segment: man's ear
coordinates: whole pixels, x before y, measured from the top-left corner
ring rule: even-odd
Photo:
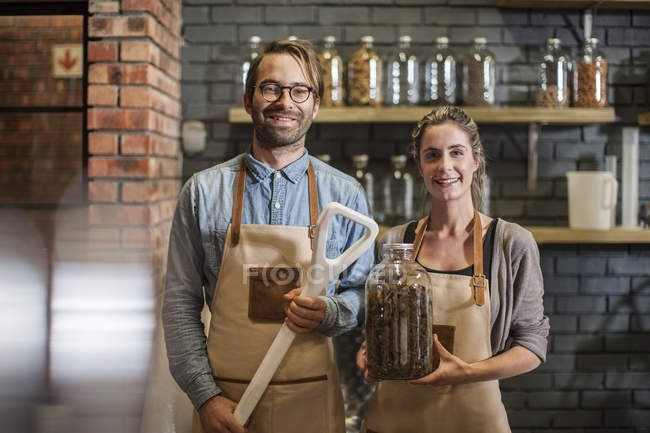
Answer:
[[[244,93],[243,97],[243,101],[244,107],[246,111],[249,115],[252,113],[252,106],[251,102],[248,98],[246,93]]]
[[[312,117],[312,120],[314,120],[318,112],[320,103],[320,97],[319,99],[316,95],[314,98],[314,105]]]

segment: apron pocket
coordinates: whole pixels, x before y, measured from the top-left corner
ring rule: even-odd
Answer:
[[[291,384],[279,384],[270,386],[272,403],[273,423],[273,433],[322,433],[330,431],[329,425],[328,408],[327,395],[328,397],[327,379],[322,380]]]
[[[281,323],[286,315],[285,311],[289,304],[287,300],[283,298],[283,295],[293,289],[300,287],[300,268],[278,267],[252,267],[248,269],[249,287],[249,304],[248,317],[253,321],[276,322]]]

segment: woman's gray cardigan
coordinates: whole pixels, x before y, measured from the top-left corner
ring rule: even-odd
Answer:
[[[538,247],[531,233],[519,225],[500,219],[496,227],[491,266],[491,275],[488,276],[491,302],[491,344],[493,354],[497,354],[515,345],[525,347],[545,362],[547,349],[547,338],[549,331],[549,321],[543,310],[543,282]],[[381,251],[381,246],[386,243],[402,242],[408,223],[391,228],[377,243],[377,251]]]

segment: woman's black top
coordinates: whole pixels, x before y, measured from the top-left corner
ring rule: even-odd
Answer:
[[[493,250],[495,229],[499,219],[495,218],[489,225],[483,245],[483,252],[484,274],[490,279],[492,252]],[[465,268],[457,270],[443,271],[431,269],[424,266],[420,263],[428,272],[464,275],[469,276],[473,275],[474,268],[473,264]],[[404,236],[403,243],[413,243],[415,239],[415,232],[418,221],[412,221],[407,227]]]

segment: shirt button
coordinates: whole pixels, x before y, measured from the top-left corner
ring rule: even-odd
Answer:
[[[281,206],[279,202],[276,202],[275,204],[275,208],[278,209],[280,209]]]
[[[280,172],[276,172],[275,175],[276,178],[278,178],[282,175],[281,174]]]

